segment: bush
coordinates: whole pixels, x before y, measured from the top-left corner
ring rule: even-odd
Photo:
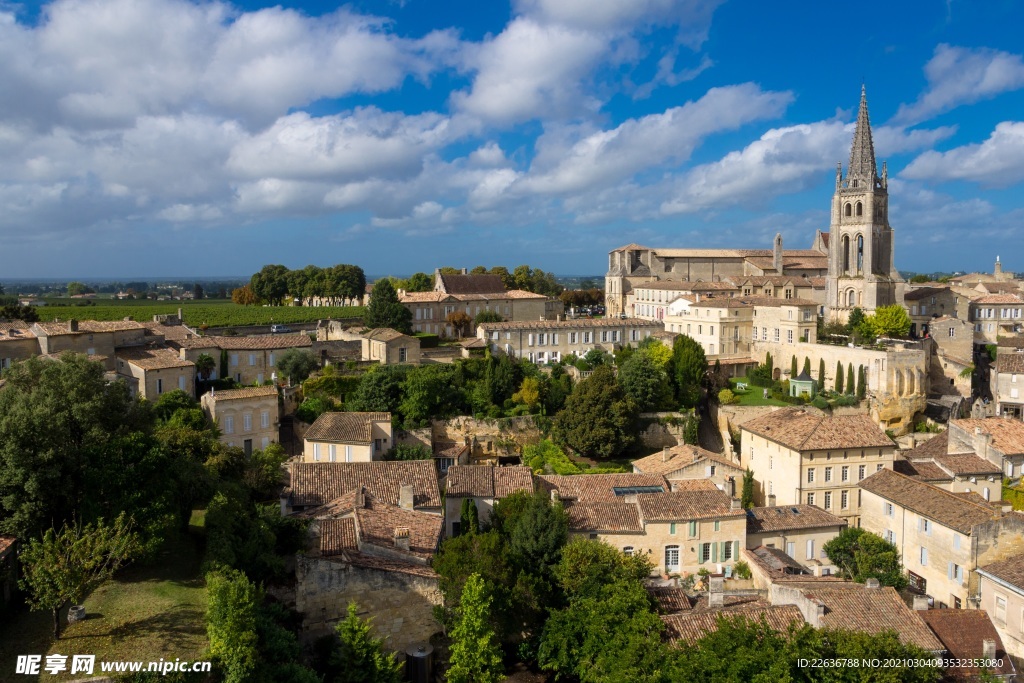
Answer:
[[[429,447],[417,444],[398,444],[388,451],[385,455],[383,459],[387,461],[400,461],[423,460],[431,459],[433,455]]]
[[[728,405],[738,403],[740,399],[729,389],[724,388],[718,394],[718,400],[721,405]]]
[[[829,403],[824,397],[819,395],[812,400],[811,405],[820,410],[825,410],[829,407]]]
[[[737,561],[733,567],[733,573],[737,578],[746,580],[752,578],[752,573],[748,564],[744,561]]]
[[[420,340],[420,349],[437,348],[440,340],[439,335],[430,333],[417,332],[413,335]]]
[[[296,411],[296,416],[304,423],[311,424],[321,415],[332,410],[335,407],[329,399],[318,397],[311,397],[304,400],[298,407]]]
[[[844,394],[836,397],[833,402],[833,405],[837,407],[852,406],[857,406],[859,402],[855,395]]]

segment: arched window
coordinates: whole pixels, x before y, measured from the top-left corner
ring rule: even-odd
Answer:
[[[845,216],[850,217],[852,214],[852,205],[848,202],[845,206]]]
[[[862,202],[857,201],[856,206],[856,215],[858,216],[862,216],[863,214],[863,207]]]
[[[850,268],[850,252],[849,237],[845,235],[842,239],[842,270],[844,273],[848,273]]]
[[[852,183],[852,187],[857,188],[858,186],[858,180],[853,180]]]
[[[863,261],[864,243],[864,239],[862,235],[857,236],[857,255],[856,266],[858,274],[863,272]]]
[[[624,555],[629,556],[633,556],[634,554],[634,547],[632,546],[624,546],[623,551]]]
[[[855,292],[851,289],[848,293],[847,298],[847,302],[849,307],[853,307],[855,304]]]

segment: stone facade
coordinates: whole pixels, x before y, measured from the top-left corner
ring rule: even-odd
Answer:
[[[637,347],[639,342],[655,333],[663,331],[664,326],[659,322],[633,319],[606,318],[553,321],[487,323],[477,327],[477,337],[488,342],[492,352],[503,352],[513,357],[526,359],[540,364],[559,360],[571,354],[582,356],[594,348],[601,348],[609,352],[626,345]]]
[[[1010,655],[1024,659],[1024,588],[993,575],[986,573],[984,565],[978,573],[979,581],[980,603],[979,608],[986,611],[998,633],[1005,649]]]
[[[813,301],[798,299],[778,299],[766,297],[739,297],[730,298],[711,298],[692,303],[684,299],[677,300],[670,308],[665,320],[666,331],[686,334],[701,344],[707,357],[716,358],[750,357],[753,344],[756,340],[773,341],[790,347],[798,343],[816,343],[817,304]]]
[[[440,292],[399,292],[399,301],[413,314],[412,325],[415,332],[435,333],[445,337],[459,336],[447,319],[451,313],[463,312],[472,319],[484,311],[494,311],[507,321],[536,321],[562,314],[561,301],[553,302],[543,295],[517,290],[512,291],[483,294],[455,294]]]
[[[391,329],[375,329],[363,334],[361,340],[361,360],[366,361],[377,361],[384,365],[405,364],[419,365],[420,361],[420,342],[418,338],[400,333]]]
[[[201,396],[202,408],[212,422],[218,425],[220,432],[219,441],[228,446],[240,447],[248,451],[255,449],[265,449],[269,444],[278,442],[279,436],[280,413],[277,387],[254,387],[234,390],[212,391]]]
[[[1010,348],[1000,348],[997,357],[996,362],[991,371],[990,385],[996,404],[996,411],[999,416],[1020,420],[1024,419],[1024,349]]]

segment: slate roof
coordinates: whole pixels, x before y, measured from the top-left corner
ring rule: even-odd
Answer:
[[[312,347],[312,341],[307,334],[277,334],[275,335],[241,336],[210,336],[187,339],[178,342],[183,348],[192,349],[218,348],[224,350],[269,350],[304,347]]]
[[[564,508],[568,518],[570,530],[582,532],[630,532],[641,533],[644,529],[640,519],[637,503],[617,502],[590,502],[566,501]]]
[[[537,475],[536,480],[538,488],[547,492],[557,490],[562,500],[577,500],[581,502],[617,502],[621,498],[615,494],[614,488],[660,486],[665,491],[670,491],[670,486],[662,475],[618,473],[616,474],[569,475]]]
[[[732,517],[744,517],[746,513],[742,508],[732,509],[732,500],[728,494],[716,489],[715,490],[677,491],[665,493],[639,494],[637,500],[642,517],[646,522],[709,519]]]
[[[440,281],[442,291],[453,294],[501,293],[507,291],[502,279],[499,275],[483,274],[479,275],[445,274],[438,273],[437,277]]]
[[[679,445],[631,462],[634,468],[645,474],[661,474],[666,475],[686,467],[706,460],[717,464],[742,470],[741,464],[732,461],[724,456],[693,445]],[[664,459],[667,451],[668,460]]]
[[[485,465],[453,465],[448,469],[446,483],[446,497],[473,497],[501,499],[519,491],[533,493],[534,488],[532,470],[526,466],[496,467]]]
[[[979,567],[977,571],[985,573],[1015,587],[1024,593],[1024,555],[1016,555],[1008,558]]]
[[[117,350],[115,356],[119,359],[143,369],[148,370],[195,367],[194,362],[183,359],[175,352],[168,348],[125,347]]]
[[[391,422],[391,413],[361,412],[335,412],[331,411],[320,415],[305,433],[304,439],[308,441],[372,443],[372,429],[373,422]]]
[[[792,530],[809,529],[838,526],[843,527],[847,525],[847,520],[831,514],[814,505],[793,505],[789,506],[755,507],[746,511],[747,519],[747,534]]]
[[[324,505],[363,484],[371,494],[392,505],[399,505],[401,487],[408,484],[414,486],[414,503],[416,507],[440,508],[441,497],[438,485],[436,468],[432,460],[414,461],[384,461],[349,463],[292,463],[290,467],[291,481],[284,494],[290,497],[292,505],[298,507],[308,507]]]
[[[758,435],[798,451],[863,448],[893,447],[895,445],[868,415],[827,416],[818,412],[812,412],[799,408],[784,408],[742,423],[741,429]]]
[[[1001,675],[1013,674],[1015,669],[1003,646],[1002,640],[985,610],[965,609],[920,610],[918,613],[946,649],[947,653],[945,659],[963,660],[983,658],[983,641],[990,639],[996,642],[995,658],[1003,661],[1001,666],[994,668],[991,672]],[[955,681],[979,681],[982,669],[976,667],[961,666],[946,668],[946,677]]]
[[[992,445],[1006,455],[1024,454],[1024,422],[1008,418],[988,418],[984,419],[968,418],[966,419],[951,420],[951,424],[964,430],[969,434],[973,434],[975,428],[979,428],[984,432],[992,435]]]
[[[774,630],[785,633],[791,624],[799,626],[803,624],[804,620],[799,608],[793,605],[782,605],[778,606],[745,604],[737,608],[698,612],[685,612],[677,614],[663,615],[661,618],[665,626],[665,637],[670,643],[692,645],[710,633],[717,631],[722,619],[741,618],[756,623],[764,623]]]
[[[999,514],[994,508],[972,502],[945,490],[887,469],[883,469],[874,473],[859,483],[861,488],[947,527],[969,535],[975,525],[988,521]]]
[[[211,392],[211,398],[217,401],[243,400],[247,399],[277,396],[277,388],[273,386],[261,386],[259,387],[245,387],[237,389],[226,390],[222,390]]]

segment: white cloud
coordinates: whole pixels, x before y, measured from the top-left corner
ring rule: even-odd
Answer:
[[[930,150],[923,153],[911,162],[900,175],[909,179],[937,181],[966,180],[993,187],[1004,187],[1024,181],[1024,122],[1005,121],[998,124],[988,139],[981,143],[962,146],[945,152]]]
[[[1020,55],[985,48],[971,49],[941,44],[936,48],[933,58],[924,66],[928,87],[914,104],[902,104],[893,119],[893,123],[910,124],[920,122],[961,105],[992,98],[1002,93],[1024,87],[1024,61]]]

